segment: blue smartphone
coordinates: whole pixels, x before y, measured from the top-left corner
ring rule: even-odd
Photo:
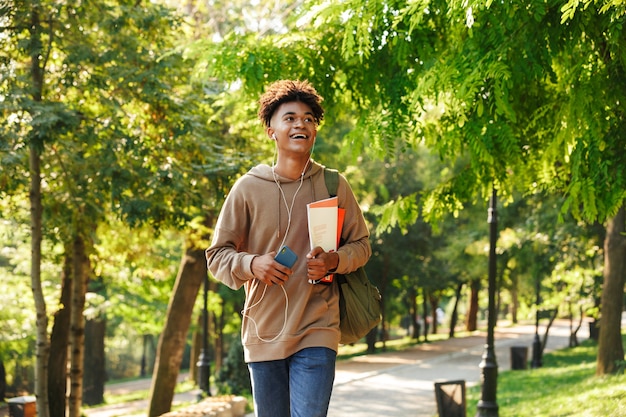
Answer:
[[[298,258],[298,256],[287,246],[282,246],[275,257],[275,260],[281,264],[289,268],[292,268]]]

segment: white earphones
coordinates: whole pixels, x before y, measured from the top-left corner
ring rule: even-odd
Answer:
[[[277,140],[276,134],[274,133],[272,133],[272,139]]]

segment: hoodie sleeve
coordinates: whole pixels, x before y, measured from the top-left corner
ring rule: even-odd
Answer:
[[[339,206],[346,210],[342,231],[341,240],[342,243],[338,250],[339,262],[337,267],[334,272],[342,274],[351,272],[366,264],[371,255],[371,248],[369,240],[369,231],[361,209],[348,182],[343,175],[340,175],[339,186],[338,185],[337,195],[339,199]]]
[[[257,256],[241,250],[245,245],[249,228],[250,219],[246,209],[245,200],[239,191],[239,187],[235,184],[226,199],[217,221],[211,245],[206,251],[207,267],[214,277],[232,289],[238,289],[248,281],[254,278],[251,268],[252,259]]]

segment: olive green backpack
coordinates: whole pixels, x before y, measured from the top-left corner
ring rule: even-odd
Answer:
[[[359,267],[358,269],[347,274],[335,274],[336,280],[339,286],[340,294],[340,322],[341,336],[340,343],[349,344],[357,342],[381,322],[381,306],[382,298],[377,288],[371,283],[366,274],[364,267]],[[338,171],[324,168],[326,186],[331,197],[336,197],[339,179]]]

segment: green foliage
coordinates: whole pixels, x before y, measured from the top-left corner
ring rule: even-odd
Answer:
[[[237,92],[240,85],[248,117],[253,120],[253,101],[267,82],[284,77],[309,78],[327,99],[329,124],[345,114],[352,114],[355,123],[345,138],[355,154],[367,147],[380,157],[423,142],[447,160],[470,159],[465,174],[425,199],[429,221],[439,219],[448,210],[456,211],[468,195],[484,199],[490,195],[490,184],[496,184],[500,196],[508,199],[514,189],[532,193],[537,187],[568,194],[562,209],[587,220],[602,219],[613,213],[624,195],[623,188],[606,180],[620,177],[623,162],[616,149],[611,149],[611,132],[621,132],[619,107],[596,105],[597,91],[609,91],[603,77],[590,77],[607,69],[607,73],[620,74],[621,24],[607,15],[618,16],[623,4],[606,1],[597,11],[591,2],[561,4],[535,1],[530,7],[514,3],[462,4],[458,2],[396,3],[352,1],[339,3],[308,3],[303,7],[284,6],[292,13],[281,13],[268,29],[253,28],[240,20],[219,26],[217,41],[208,37],[187,47],[185,56],[196,64],[196,80],[202,87],[220,91]],[[120,192],[122,214],[133,222],[153,205],[136,195],[127,200]],[[611,87],[611,102],[619,103],[622,89]],[[128,18],[111,19],[110,27],[123,27]],[[155,208],[157,219],[172,208]],[[121,171],[121,178],[135,177],[135,171]],[[202,13],[219,13],[219,3]],[[568,14],[584,3],[584,13]],[[559,25],[558,18],[567,16],[568,25]],[[246,7],[238,2],[232,6],[239,11]],[[602,66],[598,57],[609,56]],[[126,85],[140,85],[130,78]],[[582,25],[593,30],[581,31]],[[583,140],[590,133],[592,141]]]
[[[41,31],[44,42],[38,47],[46,58],[38,69],[47,85],[39,102],[29,96],[29,73],[25,61],[31,51],[6,47],[3,60],[13,76],[3,79],[0,89],[10,100],[2,101],[0,109],[6,117],[0,127],[6,132],[14,132],[2,155],[3,167],[0,179],[19,191],[13,179],[22,178],[24,157],[15,158],[28,149],[24,145],[31,139],[40,145],[45,163],[43,174],[47,189],[56,198],[46,198],[46,226],[58,219],[57,228],[66,226],[72,211],[79,210],[96,221],[111,211],[131,225],[151,224],[155,229],[170,225],[182,227],[207,204],[211,208],[211,189],[217,175],[238,170],[236,158],[226,164],[219,158],[222,141],[219,125],[210,131],[204,122],[209,109],[205,94],[191,85],[189,68],[174,50],[181,22],[170,10],[156,3],[144,8],[132,1],[56,6],[47,2],[36,3],[42,16]],[[12,14],[16,22],[27,18],[30,11],[26,4]],[[26,32],[16,31],[3,38],[4,42],[22,38]]]
[[[216,383],[220,394],[226,394],[241,395],[250,394],[252,390],[248,368],[243,359],[243,349],[240,338],[236,335],[232,340],[227,356],[216,378]]]
[[[380,209],[373,209],[371,213],[380,216],[380,222],[376,231],[376,234],[381,234],[385,232],[389,233],[394,227],[399,227],[403,234],[407,233],[407,227],[402,225],[414,224],[417,219],[417,212],[416,195],[401,196],[398,200],[386,202]]]
[[[183,246],[183,237],[172,230],[156,236],[149,228],[131,230],[123,224],[114,223],[109,225],[103,224],[98,234],[102,237],[96,246],[92,261],[95,274],[92,291],[100,297],[89,297],[85,315],[106,315],[109,327],[114,337],[134,335],[138,339],[145,334],[159,334],[165,321],[165,315],[178,269]]]
[[[561,23],[565,23],[569,20],[572,20],[578,11],[584,11],[591,5],[599,5],[599,13],[609,13],[613,18],[618,19],[626,14],[626,3],[622,0],[606,0],[595,2],[588,0],[570,0],[563,5],[561,9],[562,14]]]

